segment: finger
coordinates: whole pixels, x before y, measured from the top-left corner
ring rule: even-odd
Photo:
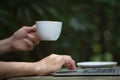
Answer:
[[[36,26],[34,24],[32,27],[24,26],[23,28],[25,29],[27,33],[36,32]]]
[[[30,27],[36,28],[36,25],[34,25]]]
[[[70,70],[72,70],[76,69],[75,61],[72,61],[68,63],[70,68]]]
[[[34,31],[36,32],[36,25],[32,25],[34,26],[31,26]]]
[[[71,70],[71,67],[69,63],[65,63],[64,65],[67,69]]]
[[[69,61],[68,59],[66,66],[68,66],[68,68],[72,70],[75,69],[76,69],[75,61],[71,59]]]
[[[27,39],[28,38],[32,41],[34,45],[38,44],[40,41],[41,40],[37,37],[35,33],[31,33],[27,35]]]
[[[72,59],[69,63],[72,70],[75,69],[76,69],[75,61],[73,60]]]
[[[72,64],[72,69],[76,69],[76,65],[74,60],[71,64]]]
[[[23,39],[26,44],[26,45],[29,50],[32,50],[34,45],[30,40],[25,38],[26,39]]]
[[[75,61],[69,56],[64,56],[66,62],[65,63],[65,67],[69,68],[67,69],[73,69],[71,70],[76,69]]]

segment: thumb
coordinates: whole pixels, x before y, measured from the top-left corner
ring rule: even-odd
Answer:
[[[27,27],[26,30],[29,34],[31,32],[36,32],[36,25],[32,25],[34,26]]]

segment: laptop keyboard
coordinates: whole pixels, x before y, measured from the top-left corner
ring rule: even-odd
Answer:
[[[116,76],[120,76],[120,68],[114,67],[116,68],[88,68],[84,69],[72,70],[65,70],[57,72],[52,75],[57,76],[81,76],[82,75],[87,76],[91,75],[96,76],[101,76],[99,75],[106,76],[112,75]]]
[[[116,68],[92,68],[90,69],[91,68],[83,70],[82,74],[83,73],[116,73],[118,69]]]

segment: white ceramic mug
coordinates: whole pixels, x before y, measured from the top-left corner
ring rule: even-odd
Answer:
[[[62,27],[62,22],[58,21],[36,21],[36,24],[37,34],[41,41],[56,41],[59,37],[61,33]]]

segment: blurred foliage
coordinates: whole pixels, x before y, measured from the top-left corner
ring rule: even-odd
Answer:
[[[58,20],[63,22],[63,26],[61,35],[58,41],[54,42],[42,42],[38,45],[32,51],[28,52],[15,52],[8,54],[1,55],[0,58],[1,60],[5,60],[12,61],[10,60],[23,61],[35,61],[40,59],[52,53],[61,54],[65,54],[70,55],[77,61],[75,62],[82,61],[120,61],[120,53],[119,55],[120,49],[120,21],[119,23],[120,15],[120,10],[119,12],[120,6],[120,0],[1,0],[0,5],[0,38],[3,39],[8,37],[12,35],[16,30],[25,25],[31,25],[35,24],[35,21],[40,20],[49,20],[58,21]]]

